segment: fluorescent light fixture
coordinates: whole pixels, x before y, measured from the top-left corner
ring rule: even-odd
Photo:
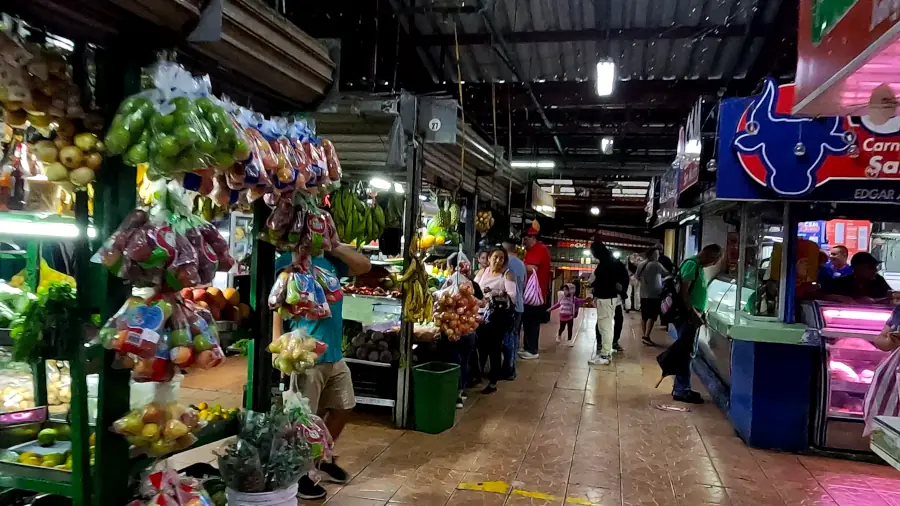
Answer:
[[[591,251],[588,249],[584,249],[582,252],[583,256],[585,256],[586,257],[591,255]]]
[[[569,179],[537,179],[537,183],[540,185],[558,185],[569,186],[573,185],[573,180]]]
[[[511,167],[516,168],[548,169],[553,169],[555,166],[555,162],[551,160],[547,160],[543,161],[515,161],[511,162]]]
[[[771,240],[771,241],[779,243],[783,242],[783,238],[781,237],[769,235],[765,235],[764,238],[767,239]]]
[[[563,187],[559,189],[559,193],[562,194],[575,194],[575,188],[571,187]]]
[[[646,181],[622,181],[617,183],[617,186],[622,187],[645,188],[649,187],[650,183]]]
[[[619,251],[613,251],[613,253],[612,254],[615,259],[619,259],[621,256],[621,252]]]
[[[370,186],[376,189],[385,190],[390,189],[392,186],[391,182],[381,178],[377,177],[372,177],[369,182]]]
[[[420,194],[419,196],[419,200],[425,202],[423,201],[427,201],[427,196]]]
[[[595,216],[600,214],[600,210],[599,207],[594,206],[590,208],[590,213]]]
[[[77,225],[73,223],[65,223],[8,219],[2,221],[2,235],[42,237],[55,238],[76,238],[80,236],[80,231]],[[90,224],[87,230],[87,236],[92,239],[97,237],[97,230]]]
[[[826,320],[836,319],[845,319],[863,321],[868,321],[885,322],[890,316],[890,312],[882,312],[859,310],[826,309],[822,312]]]
[[[679,225],[682,225],[697,219],[697,215],[693,214],[688,216],[680,221],[679,220]]]
[[[397,182],[393,183],[394,192],[397,193],[404,193],[404,189],[401,183]]]
[[[596,91],[599,96],[604,97],[612,94],[615,80],[615,63],[611,60],[600,60],[596,66]]]
[[[603,137],[601,140],[601,152],[604,154],[611,154],[613,147],[613,142],[614,142],[612,137]]]

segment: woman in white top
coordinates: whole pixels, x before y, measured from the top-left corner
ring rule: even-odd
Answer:
[[[497,383],[501,377],[502,371],[502,345],[503,337],[508,333],[513,322],[511,317],[514,310],[517,293],[517,287],[515,277],[507,268],[508,260],[508,254],[503,248],[496,248],[490,252],[488,266],[477,273],[474,280],[481,288],[484,295],[483,303],[486,321],[478,329],[480,361],[483,371],[486,360],[490,359],[489,385],[481,392],[487,394],[495,392]]]

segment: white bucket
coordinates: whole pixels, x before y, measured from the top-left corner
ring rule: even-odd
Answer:
[[[286,489],[276,491],[259,493],[244,493],[235,491],[226,487],[226,496],[229,506],[297,506],[297,496],[298,487],[296,483]]]

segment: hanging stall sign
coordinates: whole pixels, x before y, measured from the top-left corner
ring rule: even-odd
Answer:
[[[790,115],[794,85],[777,86],[773,80],[767,80],[762,96],[724,100],[720,112],[719,165],[716,188],[717,198],[737,200],[822,200],[838,202],[900,202],[900,118],[877,126],[865,116],[859,119],[846,117],[803,118]]]
[[[554,197],[549,193],[545,191],[537,184],[533,182],[532,186],[531,199],[531,208],[535,211],[551,218],[555,216],[555,212],[556,210]]]
[[[872,222],[865,220],[839,220],[829,220],[826,225],[827,235],[827,243],[831,246],[838,245],[842,245],[846,247],[850,257],[858,251],[868,251],[870,246],[869,242],[869,238],[872,227]]]
[[[859,114],[868,101],[873,89],[883,83],[900,83],[900,66],[896,65],[897,36],[900,32],[900,4],[893,0],[801,0],[799,8],[798,59],[796,74],[797,91],[793,103],[793,113],[811,117],[818,116]]]
[[[698,99],[687,119],[686,126],[681,128],[679,134],[678,158],[680,165],[681,175],[679,183],[679,194],[683,192],[698,182],[700,171],[700,163],[702,142],[701,141],[701,114],[702,100]]]

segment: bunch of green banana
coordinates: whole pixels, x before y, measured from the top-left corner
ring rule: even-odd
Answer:
[[[385,214],[382,208],[376,203],[371,206],[364,203],[355,192],[345,185],[332,193],[332,201],[331,212],[338,235],[343,242],[348,243],[355,241],[359,244],[364,244],[375,240],[382,235],[385,227]]]
[[[423,262],[416,254],[412,254],[410,264],[398,281],[401,285],[403,301],[402,317],[405,322],[428,322],[432,320],[433,314],[433,302],[429,293],[428,278]]]

